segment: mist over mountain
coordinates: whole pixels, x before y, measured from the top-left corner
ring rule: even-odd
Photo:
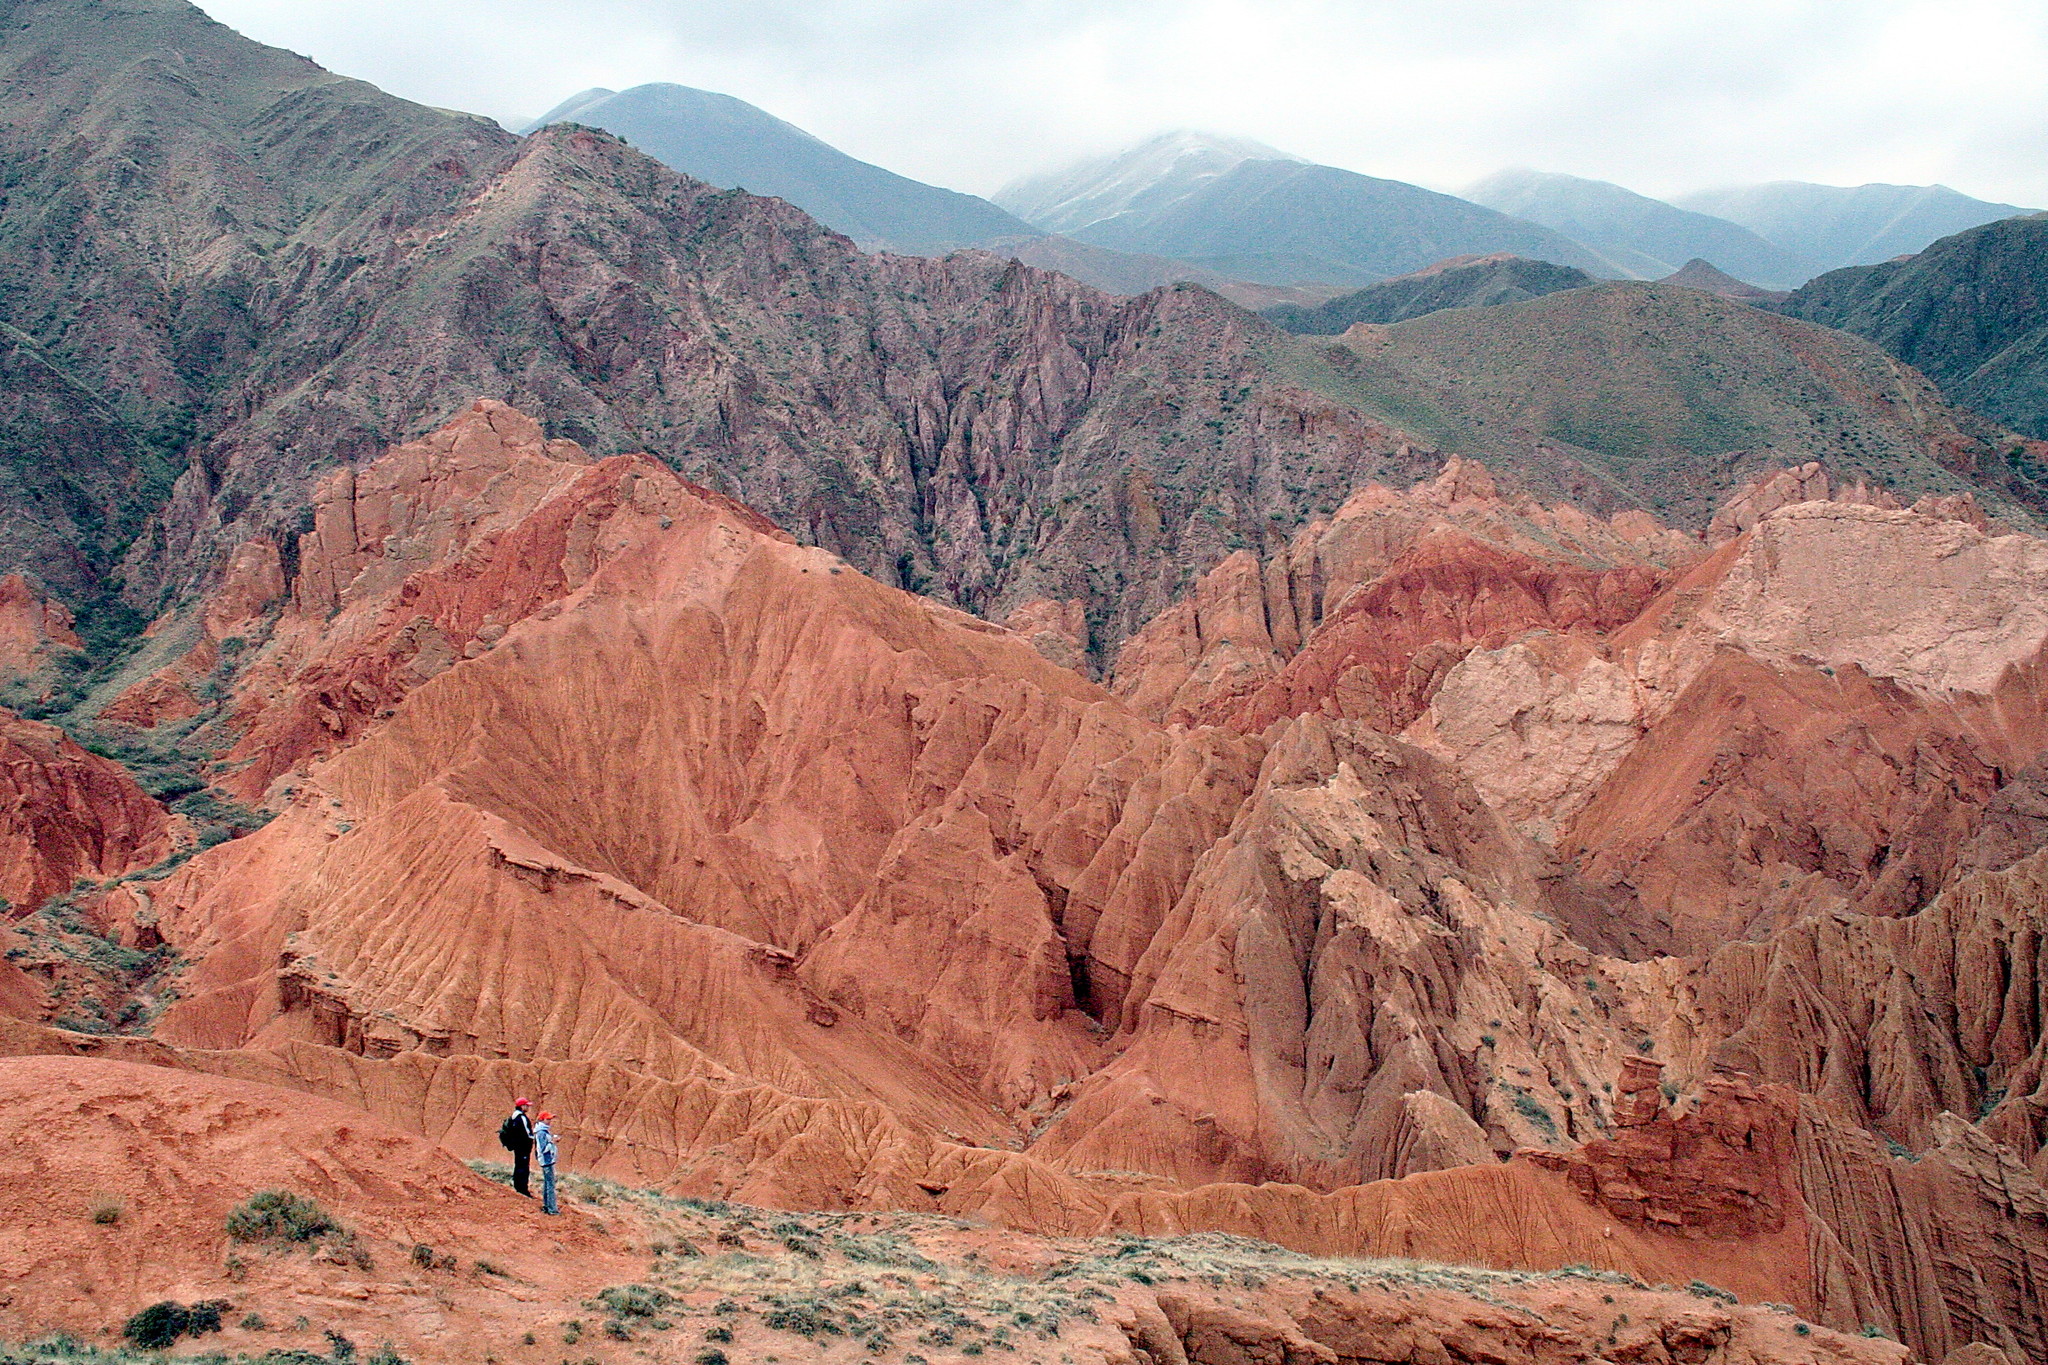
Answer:
[[[2048,440],[2048,215],[2003,218],[1939,240],[1909,259],[1837,270],[1812,281],[1780,305],[1780,311],[1867,337],[1931,376],[1954,402],[1974,408],[2028,435]]]
[[[784,199],[866,248],[930,255],[965,246],[986,246],[1034,239],[1043,232],[978,197],[921,183],[849,156],[808,133],[730,95],[657,82],[615,92],[596,88],[569,98],[522,131],[570,120],[611,131],[670,167],[711,184]]]
[[[1009,211],[1049,231],[1074,233],[1125,214],[1147,214],[1164,210],[1196,188],[1247,161],[1273,161],[1308,164],[1299,158],[1249,139],[1186,130],[1161,134],[1116,154],[1080,161],[1062,168],[1011,182],[993,197]]]
[[[1697,192],[1674,199],[1679,207],[1735,222],[1782,248],[1814,262],[1819,270],[1875,263],[1922,250],[1937,239],[1991,221],[2032,212],[2016,206],[1977,200],[1941,185],[1916,186],[1875,183],[1846,188],[1791,180]]]
[[[1189,260],[1238,278],[1275,284],[1364,285],[1459,255],[1507,252],[1612,277],[1635,273],[1616,262],[1545,227],[1417,186],[1309,163],[1255,144],[1180,131],[1159,136],[1119,154],[1014,183],[996,194],[995,201],[1032,222],[1098,245]]]
[[[1645,279],[1668,275],[1693,258],[1703,258],[1743,279],[1770,286],[1793,287],[1819,271],[1820,266],[1732,221],[1682,209],[1611,183],[1562,174],[1517,169],[1500,172],[1463,191],[1464,198],[1549,227],[1628,266]]]

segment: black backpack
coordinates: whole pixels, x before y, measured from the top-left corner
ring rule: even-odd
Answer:
[[[509,1151],[516,1153],[531,1144],[531,1137],[524,1124],[520,1115],[515,1113],[504,1120],[499,1130],[498,1137],[501,1145]]]

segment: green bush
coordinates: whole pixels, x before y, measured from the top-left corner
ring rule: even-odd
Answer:
[[[138,1346],[154,1349],[168,1347],[184,1334],[187,1324],[187,1309],[176,1301],[163,1301],[142,1309],[127,1320],[123,1330],[124,1336]]]
[[[284,1190],[265,1190],[253,1194],[245,1203],[231,1211],[226,1218],[226,1230],[231,1238],[240,1241],[282,1240],[301,1244],[341,1230],[341,1225],[311,1200]]]
[[[162,1301],[143,1309],[128,1319],[123,1328],[124,1337],[138,1346],[150,1349],[161,1349],[173,1345],[181,1335],[196,1336],[221,1330],[223,1312],[231,1306],[223,1300],[206,1300],[187,1307],[174,1301]]]

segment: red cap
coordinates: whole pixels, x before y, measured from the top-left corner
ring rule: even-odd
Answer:
[[[539,1121],[544,1122],[551,1121],[553,1115],[548,1111],[541,1111],[538,1115]]]
[[[531,1103],[529,1099],[525,1098],[517,1098],[514,1103],[515,1109],[523,1109],[528,1107]]]

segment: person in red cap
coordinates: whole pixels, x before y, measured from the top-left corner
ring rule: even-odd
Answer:
[[[528,1114],[530,1101],[524,1097],[515,1100],[513,1113],[500,1125],[499,1142],[513,1155],[513,1187],[517,1192],[530,1198],[530,1161],[534,1146],[534,1129]]]

